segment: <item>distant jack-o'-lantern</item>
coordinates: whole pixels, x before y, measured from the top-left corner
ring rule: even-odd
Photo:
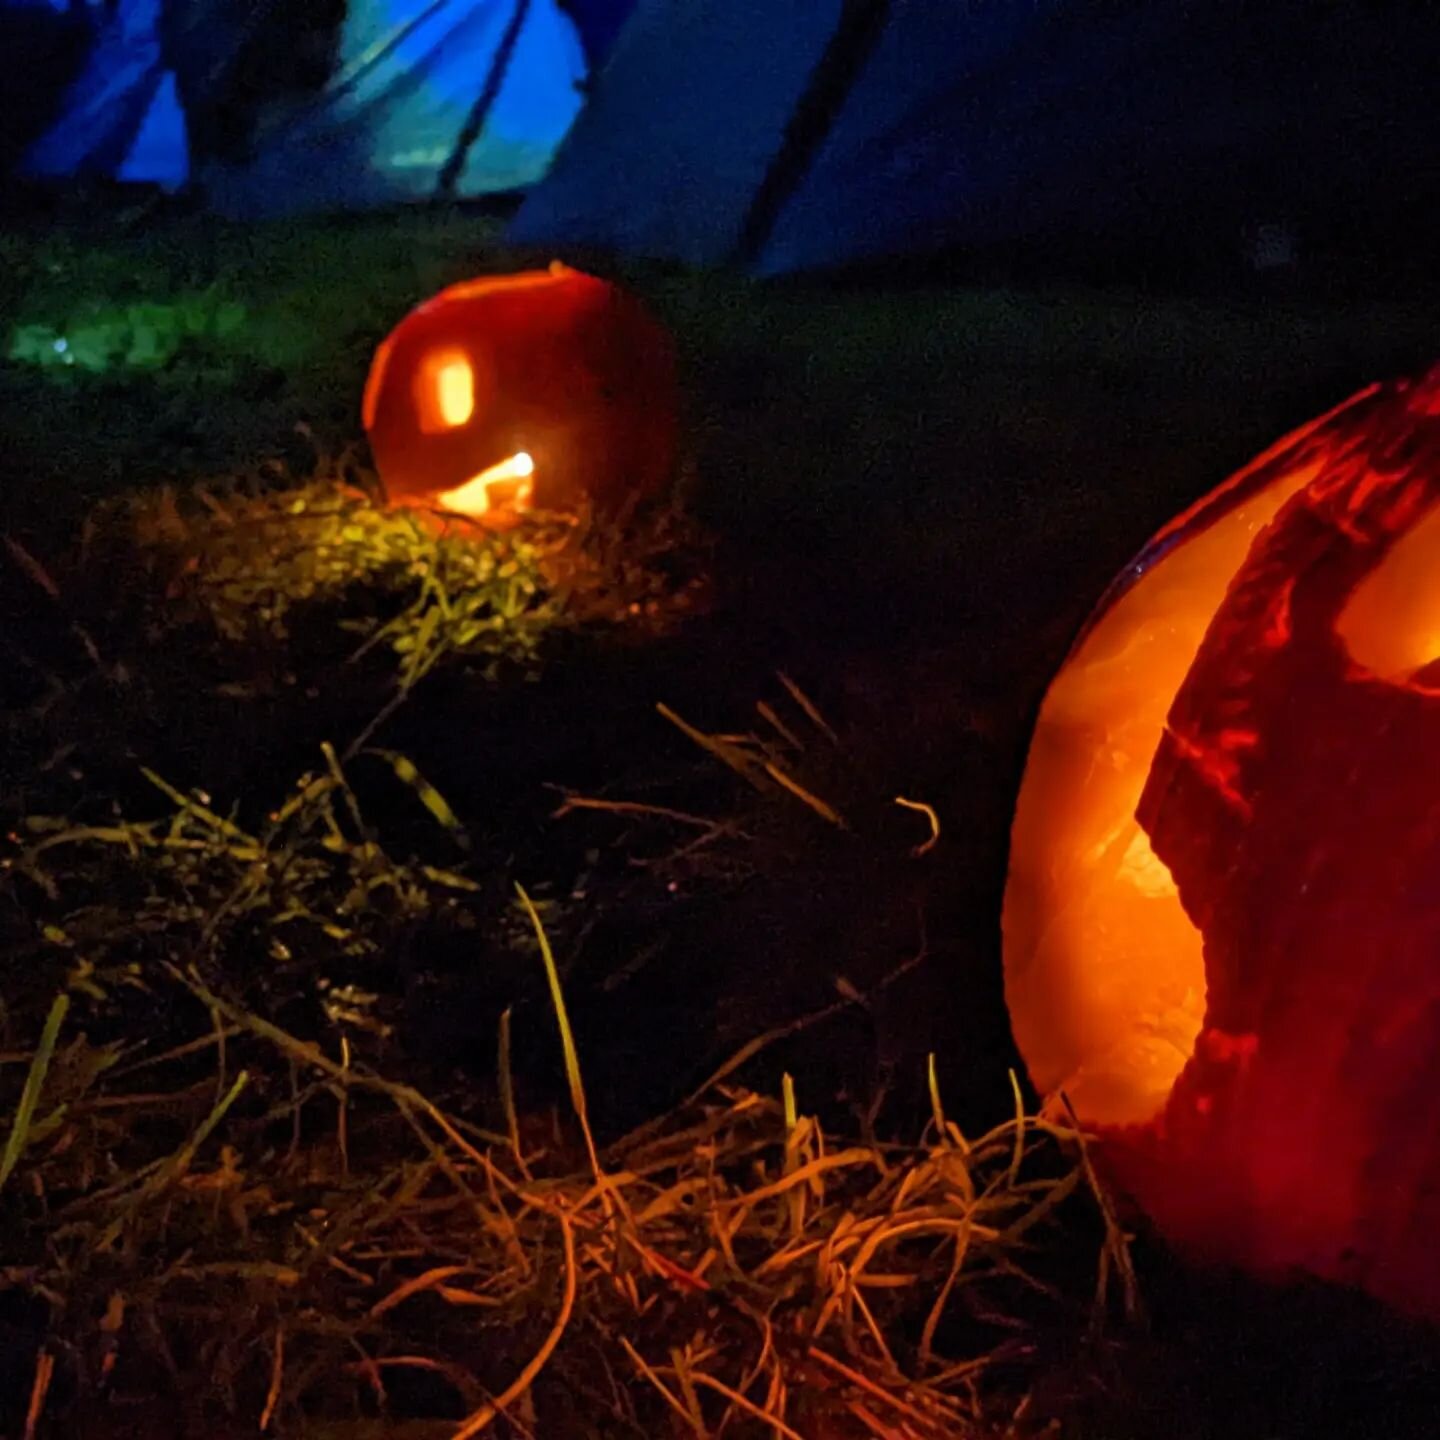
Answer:
[[[1440,368],[1422,380],[1373,387],[1288,437],[1158,535],[1103,599],[1043,701],[1015,815],[1004,917],[1006,992],[1014,1033],[1035,1085],[1099,1135],[1107,1173],[1171,1239],[1194,1255],[1272,1275],[1302,1272],[1357,1286],[1405,1310],[1440,1319],[1440,675]]]
[[[527,510],[570,512],[585,508],[611,517],[662,491],[674,466],[677,428],[677,387],[671,338],[638,301],[614,285],[557,264],[548,270],[480,279],[450,287],[410,313],[378,348],[365,389],[363,417],[379,474],[391,503],[460,514],[490,525],[506,524]]]

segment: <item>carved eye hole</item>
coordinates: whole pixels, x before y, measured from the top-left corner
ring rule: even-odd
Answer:
[[[460,427],[470,420],[475,411],[475,373],[465,352],[451,349],[433,352],[424,359],[416,372],[415,397],[421,433],[433,434]]]
[[[1354,662],[1376,675],[1400,683],[1440,657],[1440,505],[1435,506],[1425,518],[1397,541],[1379,567],[1370,573],[1353,592],[1335,627]]]

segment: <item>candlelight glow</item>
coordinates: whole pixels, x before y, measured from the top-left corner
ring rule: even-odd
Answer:
[[[1440,504],[1395,543],[1384,562],[1357,587],[1335,626],[1352,659],[1373,674],[1400,684],[1440,656],[1440,525]]]
[[[1097,1170],[1188,1257],[1289,1281],[1300,1271],[1433,1321],[1440,1315],[1440,1136],[1413,1118],[1434,1102],[1440,1029],[1436,959],[1440,917],[1440,366],[1427,376],[1371,386],[1284,440],[1159,532],[1106,594],[1052,683],[1039,713],[1016,810],[1003,915],[1006,998],[1017,1046],[1051,1111],[1095,1132]]]
[[[627,516],[635,505],[657,498],[674,477],[678,432],[678,388],[673,341],[642,304],[617,286],[560,266],[547,271],[489,276],[450,287],[412,310],[378,347],[367,383],[362,414],[374,461],[388,504],[460,511],[506,524],[520,508],[540,508],[553,515]],[[527,475],[479,472],[541,439],[534,492],[520,484]]]
[[[1258,535],[1290,497],[1318,475],[1319,462],[1285,473],[1150,567],[1091,631],[1053,683],[1040,713],[1016,813],[1005,915],[1007,997],[1017,1040],[1038,1088],[1051,1095],[1064,1091],[1084,1124],[1142,1124],[1158,1116],[1194,1048],[1203,1020],[1207,990],[1201,934],[1182,906],[1173,878],[1140,826],[1136,812],[1170,709],[1218,605]]]
[[[438,406],[443,419],[451,426],[459,426],[469,419],[474,407],[473,386],[473,373],[468,363],[462,359],[447,364],[439,370],[436,380]]]
[[[475,409],[475,377],[473,368],[467,356],[458,350],[443,350],[428,356],[416,376],[416,398],[422,432],[431,433],[458,428],[471,419]]]
[[[509,508],[518,511],[528,507],[533,491],[534,461],[527,452],[522,451],[479,473],[459,486],[443,492],[436,497],[435,503],[438,508],[476,518],[487,514],[496,507],[492,489],[496,487],[509,487],[509,493],[502,498]]]

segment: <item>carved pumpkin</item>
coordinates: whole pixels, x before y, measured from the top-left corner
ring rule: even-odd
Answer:
[[[635,299],[611,284],[556,264],[548,270],[480,279],[450,287],[409,314],[377,350],[365,389],[363,418],[379,474],[391,503],[462,513],[489,525],[506,523],[525,510],[572,511],[586,507],[611,516],[660,491],[669,479],[675,459],[677,392],[673,351],[668,335]]]
[[[1108,1174],[1175,1241],[1195,1255],[1271,1274],[1300,1271],[1358,1286],[1403,1309],[1440,1318],[1440,709],[1440,367],[1423,380],[1373,387],[1291,435],[1160,533],[1107,594],[1054,681],[1041,709],[1015,816],[1004,916],[1006,991],[1015,1037],[1038,1090],[1068,1102],[1097,1135]]]

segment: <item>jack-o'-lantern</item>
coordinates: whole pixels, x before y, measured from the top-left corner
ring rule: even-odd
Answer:
[[[673,469],[677,429],[677,388],[673,348],[668,334],[637,300],[616,286],[555,263],[549,270],[485,278],[451,286],[409,314],[378,348],[367,382],[362,413],[378,472],[390,503],[464,515],[491,526],[511,522],[524,511],[571,512],[585,508],[611,517],[662,491]]]
[[[1440,1319],[1440,699],[1440,367],[1422,380],[1373,387],[1291,435],[1160,533],[1104,597],[1043,701],[1015,815],[1004,915],[1006,991],[1015,1037],[1038,1091],[1068,1104],[1094,1134],[1111,1180],[1190,1254],[1270,1274],[1302,1272],[1357,1286],[1400,1308]]]

